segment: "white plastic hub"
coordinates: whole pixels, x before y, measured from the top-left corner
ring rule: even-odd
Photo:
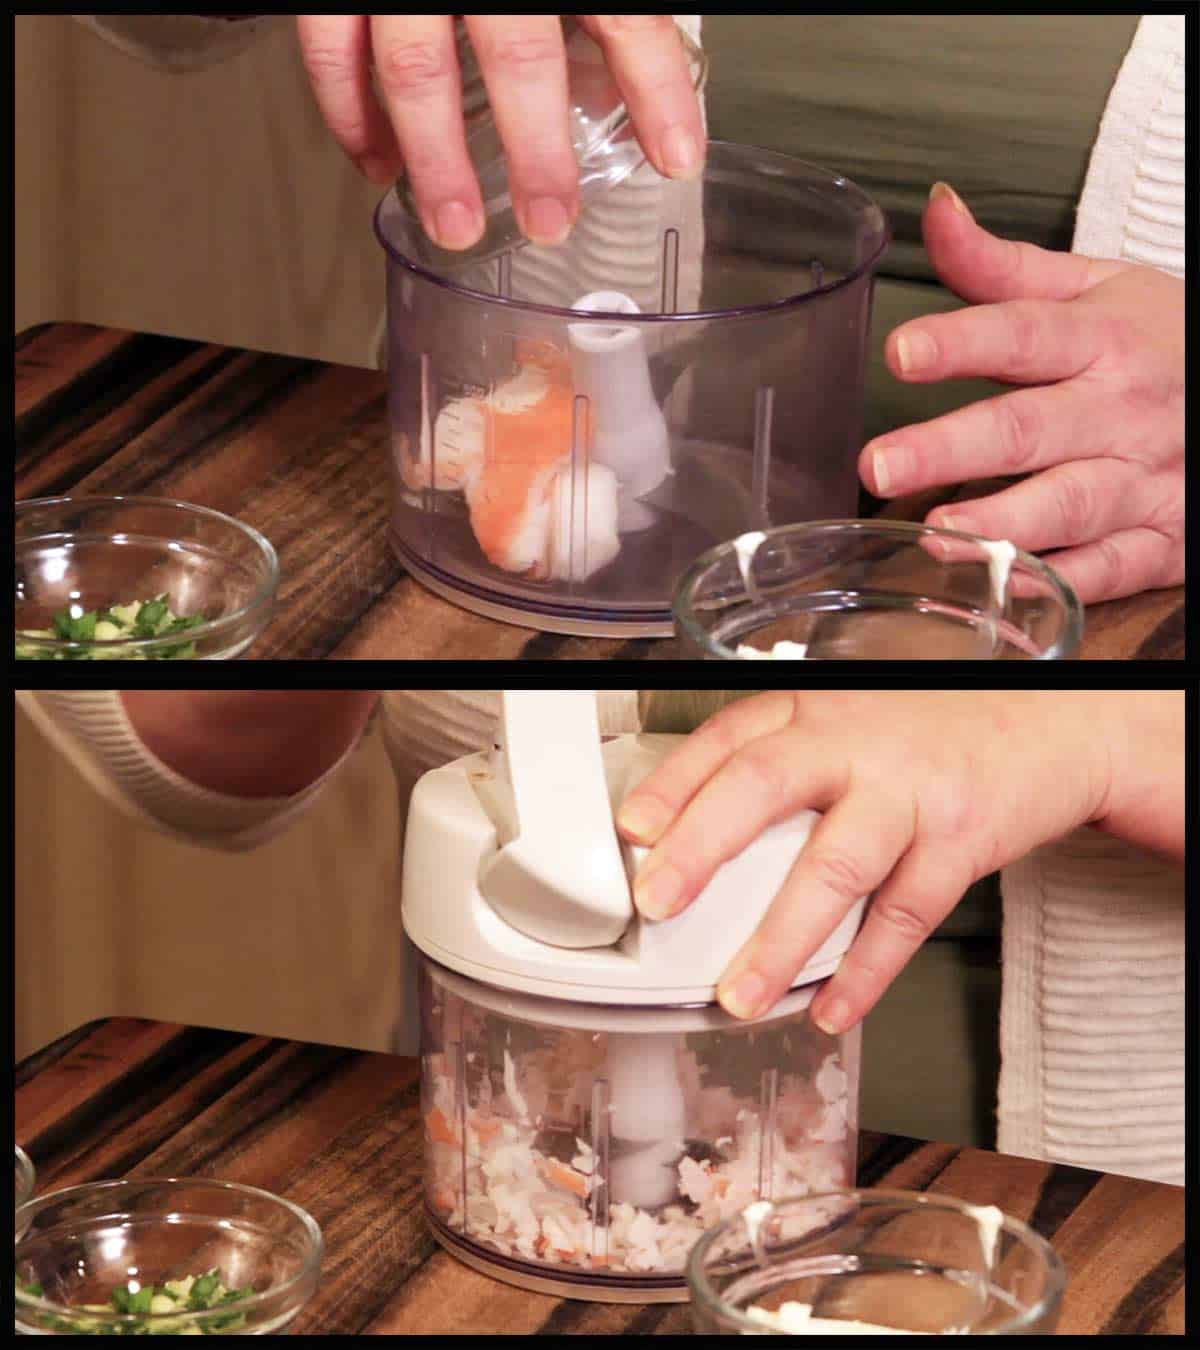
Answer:
[[[731,958],[757,927],[809,836],[817,814],[805,811],[764,831],[742,854],[723,865],[693,903],[678,917],[659,923],[645,922],[633,911],[626,874],[637,865],[638,851],[629,851],[621,868],[612,816],[625,795],[682,737],[632,734],[583,748],[583,713],[552,712],[546,692],[520,696],[523,711],[506,721],[508,769],[504,755],[472,754],[421,777],[410,802],[403,870],[403,922],[415,945],[444,967],[496,987],[572,1002],[642,1006],[714,1003],[716,984]],[[866,899],[856,903],[796,977],[793,988],[831,975],[859,928]],[[530,763],[535,766],[532,789],[509,785]],[[591,694],[568,694],[591,705]]]

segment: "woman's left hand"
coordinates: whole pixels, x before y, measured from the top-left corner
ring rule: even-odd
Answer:
[[[912,320],[896,329],[886,342],[886,361],[896,377],[914,384],[953,378],[986,377],[1026,387],[878,437],[862,450],[859,473],[878,497],[897,497],[941,485],[997,476],[1031,475],[994,495],[935,509],[927,523],[1008,541],[1045,557],[1087,604],[1181,583],[1184,578],[1184,498],[1185,303],[1183,280],[1151,268],[1051,251],[997,238],[981,228],[952,189],[936,184],[926,211],[923,230],[929,256],[943,282],[972,305],[957,312]]]

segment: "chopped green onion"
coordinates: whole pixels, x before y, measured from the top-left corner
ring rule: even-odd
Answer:
[[[166,593],[149,600],[111,605],[105,610],[77,613],[70,607],[53,615],[50,629],[18,631],[15,652],[16,659],[37,660],[166,659],[192,659],[196,656],[195,641],[171,641],[145,649],[114,651],[102,646],[60,651],[21,641],[22,637],[55,638],[77,644],[104,643],[131,638],[143,640],[183,633],[207,622],[204,615],[179,616],[172,613]]]

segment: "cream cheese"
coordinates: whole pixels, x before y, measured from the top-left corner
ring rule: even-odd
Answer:
[[[738,562],[739,570],[748,593],[752,596],[757,596],[757,590],[751,575],[751,566],[757,550],[766,539],[765,533],[761,531],[749,531],[733,540],[733,546]]]
[[[804,1334],[821,1335],[832,1334],[861,1335],[888,1334],[919,1334],[904,1329],[850,1320],[813,1317],[811,1305],[798,1302],[784,1302],[776,1312],[750,1305],[745,1311],[746,1316],[763,1325],[764,1329],[785,1334]]]
[[[979,540],[979,546],[987,556],[990,583],[993,599],[997,608],[1003,612],[1011,569],[1017,550],[1011,542],[1004,540],[995,541]]]
[[[806,659],[807,644],[783,640],[775,643],[770,651],[763,651],[747,644],[740,644],[735,651],[740,659],[776,659],[799,660]]]
[[[978,1224],[981,1244],[986,1270],[990,1273],[993,1267],[997,1238],[1004,1221],[1004,1213],[997,1206],[967,1206],[967,1212]]]

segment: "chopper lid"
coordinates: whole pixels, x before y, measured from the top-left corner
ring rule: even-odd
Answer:
[[[686,910],[665,922],[645,921],[633,908],[629,882],[645,851],[624,847],[617,838],[612,814],[625,796],[684,737],[626,734],[601,745],[592,691],[505,692],[500,742],[491,752],[468,756],[422,776],[411,796],[403,864],[403,921],[410,939],[429,957],[456,972],[504,988],[563,1000],[649,1006],[714,1003],[717,980],[766,912],[818,820],[817,812],[803,811],[768,828],[739,855],[725,863]],[[866,900],[858,902],[792,981],[794,988],[831,975],[858,930]]]

